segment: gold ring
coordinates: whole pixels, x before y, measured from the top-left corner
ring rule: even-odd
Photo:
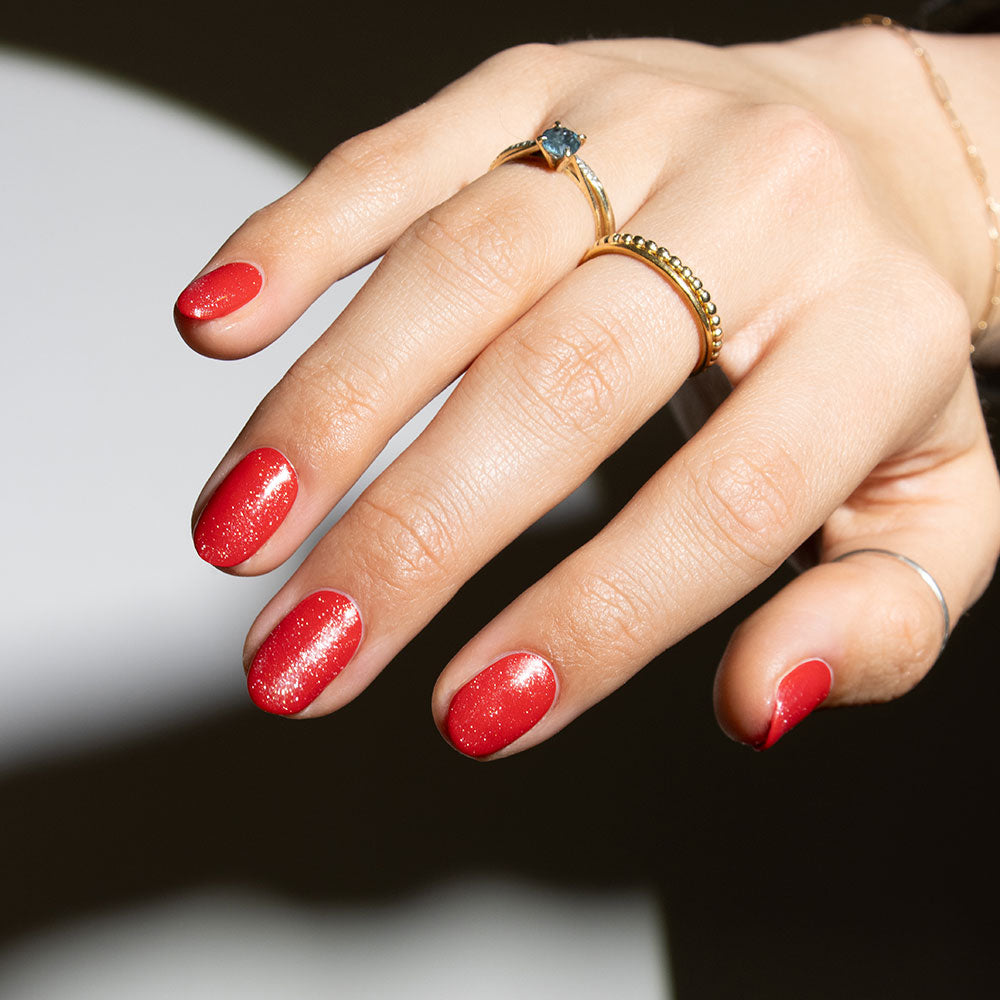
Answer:
[[[502,151],[491,164],[490,170],[509,162],[528,157],[541,158],[549,168],[567,174],[587,196],[593,211],[597,239],[609,236],[615,231],[615,221],[613,212],[603,185],[594,172],[576,153],[586,140],[586,135],[575,132],[556,121],[554,125],[536,138],[517,143]]]
[[[704,338],[700,360],[691,374],[696,374],[716,363],[721,351],[723,336],[720,317],[709,293],[691,269],[664,247],[642,237],[615,232],[597,242],[584,256],[584,261],[605,253],[619,253],[634,257],[654,268],[679,291],[702,328]]]

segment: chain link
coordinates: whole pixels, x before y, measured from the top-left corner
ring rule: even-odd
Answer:
[[[987,232],[994,249],[994,256],[990,298],[982,315],[973,328],[973,346],[992,327],[994,319],[994,311],[1000,307],[1000,204],[989,191],[985,166],[977,146],[956,114],[950,92],[944,80],[937,72],[926,49],[906,26],[891,18],[879,15],[867,15],[848,24],[852,25],[884,27],[898,34],[904,39],[920,62],[942,107],[948,116],[950,125],[961,144],[971,168],[973,176],[983,195],[986,212]]]

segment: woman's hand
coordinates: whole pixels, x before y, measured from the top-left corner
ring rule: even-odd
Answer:
[[[384,253],[383,262],[347,309],[263,400],[210,479],[195,508],[196,542],[203,557],[242,576],[270,571],[293,553],[406,420],[463,371],[465,375],[430,426],[361,496],[260,614],[245,644],[251,695],[266,710],[312,718],[352,700],[478,568],[572,490],[676,392],[698,360],[702,334],[678,294],[652,270],[619,255],[578,263],[595,238],[590,206],[568,178],[524,160],[485,172],[498,151],[559,121],[590,136],[581,154],[604,183],[621,229],[671,247],[711,288],[728,334],[719,362],[736,388],[701,431],[667,462],[602,532],[535,583],[462,648],[440,676],[432,704],[439,727],[459,749],[474,756],[510,753],[548,738],[670,646],[751,590],[822,526],[822,563],[799,576],[736,630],[715,684],[717,715],[731,737],[767,746],[814,707],[890,699],[912,687],[936,659],[943,632],[941,604],[921,576],[898,559],[844,552],[873,547],[902,553],[934,574],[954,622],[987,586],[1000,546],[1000,492],[969,363],[970,319],[985,303],[989,248],[966,164],[911,52],[888,32],[852,28],[782,44],[717,49],[678,41],[640,40],[525,47],[501,53],[417,109],[336,149],[290,194],[248,219],[178,300],[177,325],[192,348],[215,358],[245,357],[275,340],[330,283]],[[956,101],[997,63],[973,41],[943,39],[933,45],[939,66],[954,66]],[[986,158],[1000,177],[998,118],[977,112]]]

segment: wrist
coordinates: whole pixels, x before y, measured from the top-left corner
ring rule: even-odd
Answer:
[[[802,89],[790,99],[806,100],[849,139],[869,191],[887,223],[906,233],[962,296],[970,313],[970,328],[982,316],[991,293],[995,252],[988,233],[984,198],[959,135],[950,123],[957,116],[977,145],[990,182],[1000,177],[1000,39],[995,36],[961,37],[912,33],[915,44],[923,45],[952,95],[952,112],[943,107],[930,76],[904,35],[879,27],[858,26],[801,38],[781,47],[790,59],[789,76]],[[993,329],[981,343],[981,356],[991,352],[1000,332]]]
[[[975,186],[980,212],[980,244],[986,248],[985,265],[968,277],[974,286],[977,275],[981,275],[978,293],[973,295],[972,317],[977,320],[985,314],[991,326],[984,332],[977,331],[977,362],[992,365],[1000,365],[1000,306],[996,302],[1000,278],[997,242],[988,238],[1000,220],[986,211],[984,189],[995,201],[1000,198],[1000,35],[970,36],[914,33],[922,45],[932,46],[938,74],[948,83],[954,115],[960,118],[979,158],[981,167],[978,172],[969,162],[969,173],[985,177],[984,186]]]

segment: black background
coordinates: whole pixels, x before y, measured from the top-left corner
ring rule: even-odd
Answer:
[[[428,719],[427,698],[435,674],[465,637],[597,526],[566,532],[530,532],[479,574],[361,700],[326,720],[294,726],[245,710],[164,735],[15,773],[0,781],[4,874],[0,932],[7,941],[67,918],[199,885],[244,883],[312,901],[385,899],[451,875],[479,869],[583,887],[654,886],[662,902],[679,998],[987,997],[993,963],[981,907],[996,895],[995,751],[990,749],[997,685],[992,634],[1000,599],[997,585],[958,628],[938,668],[908,697],[889,705],[817,714],[773,751],[758,756],[728,742],[715,727],[710,700],[711,676],[730,629],[788,577],[784,569],[761,591],[658,659],[628,686],[546,745],[497,765],[476,766],[444,747]],[[349,5],[336,3],[114,5],[56,1],[5,10],[0,40],[92,66],[170,95],[237,125],[309,164],[339,140],[396,115],[502,47],[526,41],[614,35],[676,35],[715,43],[782,37],[827,27],[860,13],[839,3],[590,3]],[[657,418],[604,468],[601,478],[611,508],[624,502],[678,438],[667,418]],[[912,21],[915,4],[895,4],[884,12]],[[194,268],[211,248],[191,247]]]

